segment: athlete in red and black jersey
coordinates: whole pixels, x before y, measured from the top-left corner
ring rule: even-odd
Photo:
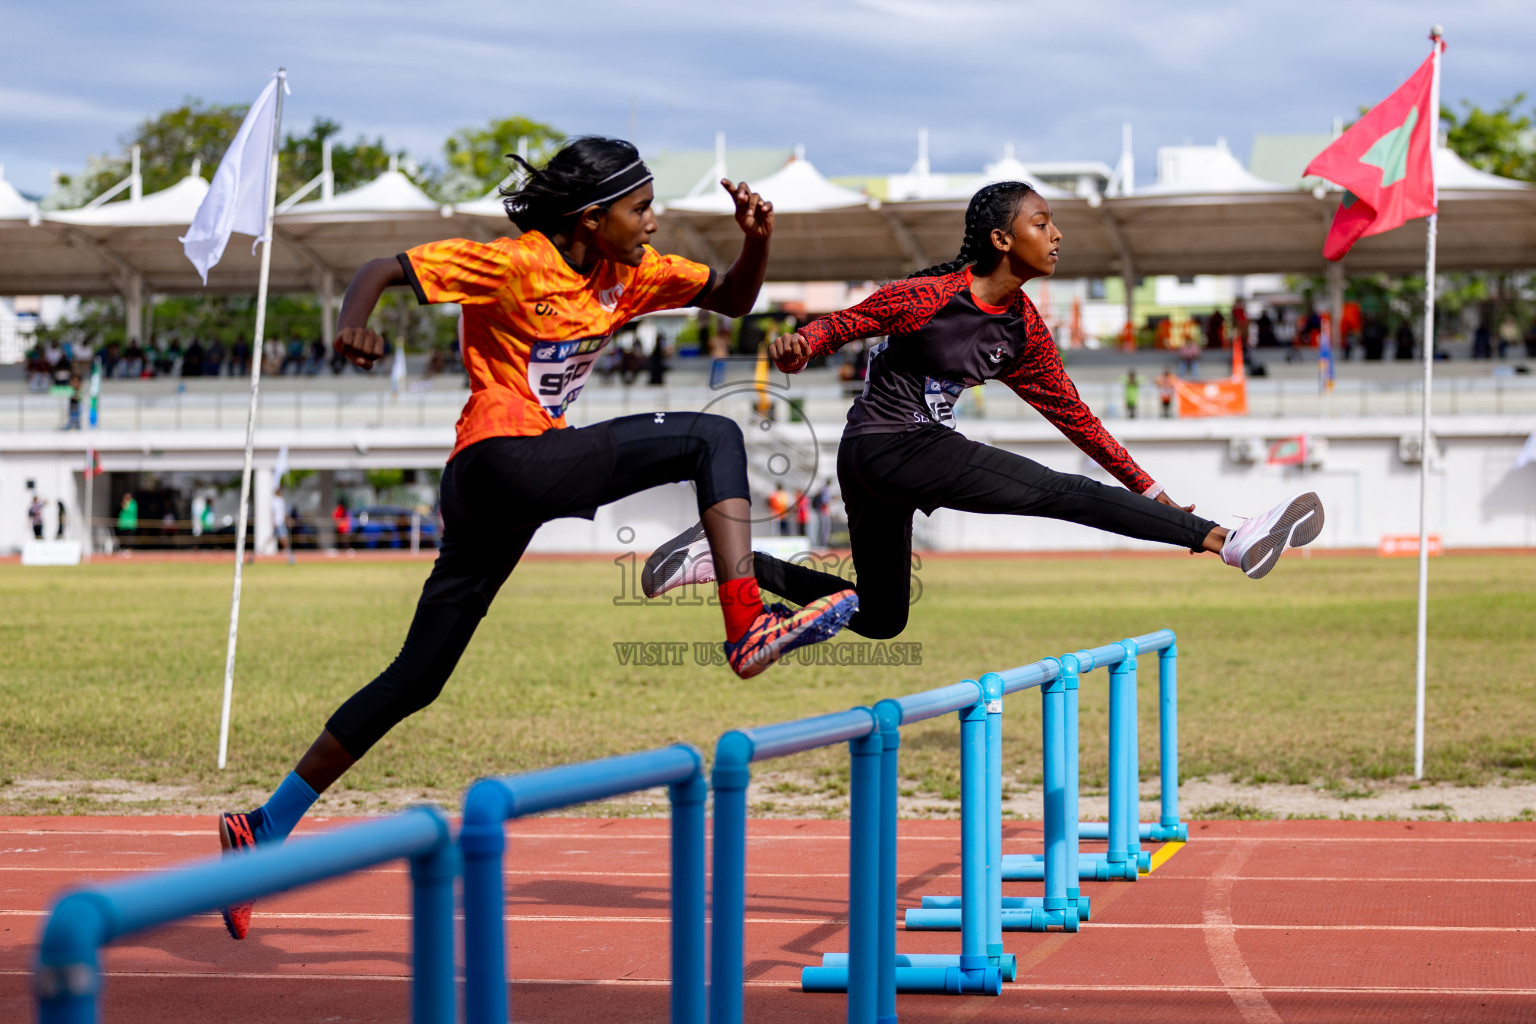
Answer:
[[[1000,182],[978,191],[967,210],[965,239],[957,259],[884,286],[853,309],[835,313],[773,343],[769,353],[782,372],[798,373],[812,356],[830,354],[850,340],[886,335],[870,359],[866,390],[851,407],[838,454],[838,473],[847,510],[860,607],[847,627],[869,638],[899,635],[908,618],[912,513],[944,507],[968,512],[1042,516],[1076,522],[1131,537],[1217,553],[1255,579],[1267,573],[1285,547],[1308,543],[1320,533],[1324,515],[1315,493],[1301,494],[1231,532],[1175,503],[1108,432],[1081,399],[1066,373],[1050,333],[1021,285],[1055,272],[1062,236],[1044,199],[1024,182]],[[1126,490],[1049,469],[1027,458],[967,439],[954,429],[953,403],[964,390],[990,379],[1002,380],[1122,483]],[[643,578],[648,594],[714,577],[697,527],[654,553]],[[754,571],[761,586],[801,604],[851,585],[840,578],[756,553]]]

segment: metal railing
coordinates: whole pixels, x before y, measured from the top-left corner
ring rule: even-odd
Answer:
[[[469,396],[468,390],[457,386],[418,390],[269,390],[261,394],[257,428],[304,429],[452,428]],[[1248,380],[1249,418],[1407,416],[1419,412],[1423,384],[1418,379],[1356,378],[1338,381],[1331,392],[1323,392],[1313,380],[1278,377]],[[99,399],[95,423],[100,430],[243,430],[249,398],[242,391],[191,388],[161,393],[104,390]],[[570,425],[581,426],[624,415],[661,411],[719,411],[721,392],[705,386],[612,386],[588,387],[566,415]],[[1445,375],[1434,381],[1433,416],[1536,414],[1536,376],[1510,374],[1472,377]],[[15,393],[0,395],[0,432],[60,431],[68,425],[69,401],[65,395]],[[774,390],[775,406],[792,403],[796,414],[817,422],[842,422],[853,397],[843,388],[831,384]],[[1031,420],[1037,414],[999,383],[966,392],[956,407],[957,420]],[[1124,416],[1123,390],[1118,383],[1087,380],[1078,383],[1083,398],[1097,415],[1109,419]],[[1142,385],[1137,417],[1152,420],[1162,415],[1155,386]],[[90,428],[89,408],[82,408],[81,428]]]

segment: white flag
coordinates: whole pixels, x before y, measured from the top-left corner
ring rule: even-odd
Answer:
[[[274,76],[251,107],[219,167],[186,235],[180,238],[187,256],[207,284],[208,271],[220,261],[232,231],[254,236],[253,250],[264,239],[272,163],[279,77]]]
[[[391,374],[391,390],[398,395],[406,380],[407,369],[404,348],[404,341],[402,337],[395,343]]]
[[[282,479],[289,471],[289,449],[286,444],[281,446],[273,470],[274,487],[280,487]]]
[[[1513,468],[1518,469],[1531,464],[1536,464],[1536,430],[1526,440],[1521,451],[1518,455]]]

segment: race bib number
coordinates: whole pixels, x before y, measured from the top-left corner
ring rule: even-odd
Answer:
[[[530,389],[544,409],[553,417],[560,417],[577,398],[599,355],[610,337],[606,336],[562,342],[538,342],[531,347],[527,370]]]
[[[948,381],[927,377],[925,383],[924,397],[931,419],[937,423],[955,429],[956,425],[953,409],[954,403],[965,390],[962,385]]]

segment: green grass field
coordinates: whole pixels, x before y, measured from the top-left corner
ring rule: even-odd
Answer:
[[[1341,788],[1412,772],[1415,561],[1356,557],[1291,558],[1263,582],[1248,581],[1208,558],[1087,559],[928,559],[918,572],[922,590],[904,640],[922,643],[922,665],[894,667],[781,666],[744,683],[719,666],[645,667],[619,664],[614,641],[717,641],[721,620],[715,607],[614,607],[621,570],[602,561],[530,561],[508,583],[439,701],[395,730],[343,781],[344,793],[424,793],[452,806],[472,779],[688,740],[708,752],[722,730],[844,709],[1166,626],[1180,634],[1181,757],[1185,777],[1226,772],[1241,780],[1309,783]],[[335,707],[388,663],[403,638],[427,564],[344,561],[255,565],[246,573],[229,770],[214,768],[231,572],[224,563],[98,562],[85,568],[0,570],[0,809],[10,813],[82,810],[75,798],[18,795],[19,780],[124,780],[228,793],[267,790],[287,771]],[[1433,779],[1467,783],[1536,778],[1536,561],[1526,557],[1455,556],[1432,562],[1427,770]],[[908,729],[903,746],[905,787],[916,796],[952,797],[959,783],[954,724],[948,719]],[[1039,706],[1033,693],[1009,700],[1005,754],[1011,782],[1028,786],[1039,776]],[[1104,673],[1096,672],[1082,691],[1084,787],[1103,785]],[[808,782],[809,795],[841,793],[847,760],[841,750],[807,754],[787,766]],[[1155,686],[1142,686],[1143,775],[1156,777]]]

